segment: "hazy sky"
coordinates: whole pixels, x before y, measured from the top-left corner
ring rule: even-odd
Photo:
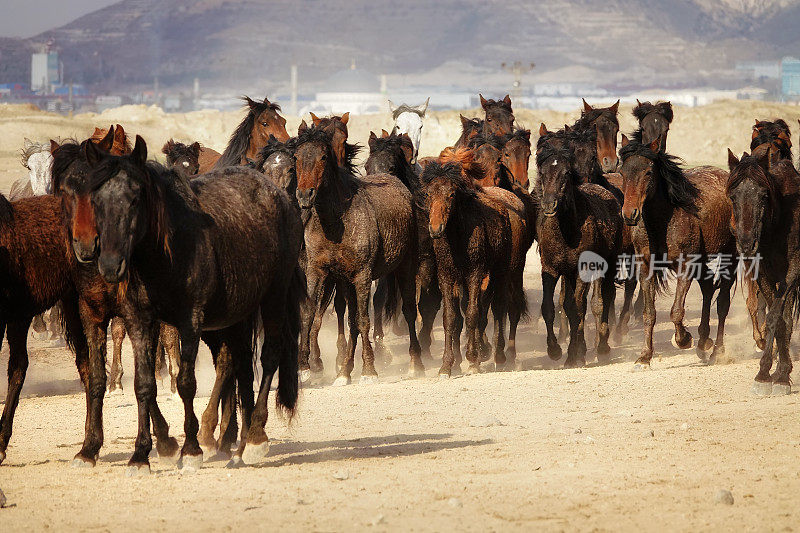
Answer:
[[[105,6],[118,2],[120,0],[0,0],[0,37],[29,37],[50,29],[63,25],[83,15]]]

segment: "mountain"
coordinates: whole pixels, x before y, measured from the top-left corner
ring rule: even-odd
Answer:
[[[537,62],[534,79],[552,81],[588,81],[600,84],[699,84],[730,79],[736,61],[779,58],[784,55],[800,55],[800,0],[549,0],[545,2],[518,0],[412,0],[398,1],[376,0],[169,0],[124,0],[29,40],[0,40],[0,82],[25,79],[23,62],[9,50],[28,50],[52,38],[61,53],[67,79],[97,86],[117,88],[151,84],[156,75],[162,85],[187,85],[196,76],[206,85],[286,84],[289,64],[298,63],[303,83],[313,85],[356,61],[360,68],[409,78],[453,71],[453,65],[462,65],[463,76],[454,81],[449,74],[441,83],[466,83],[476,86],[509,81],[498,65],[504,61]]]

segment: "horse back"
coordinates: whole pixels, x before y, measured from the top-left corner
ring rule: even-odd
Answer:
[[[408,253],[417,254],[417,227],[415,221],[411,194],[407,187],[396,177],[388,174],[377,174],[366,176],[359,179],[362,190],[371,207],[371,211],[374,215],[380,244],[378,248],[373,268],[375,277],[392,270]]]
[[[698,202],[699,212],[697,218],[681,210],[683,218],[690,218],[702,236],[702,245],[698,253],[712,254],[732,252],[735,245],[735,239],[730,228],[730,222],[732,214],[730,201],[726,193],[726,186],[729,175],[727,171],[712,166],[702,166],[689,169],[685,173],[686,178],[697,187],[700,192],[700,197]]]

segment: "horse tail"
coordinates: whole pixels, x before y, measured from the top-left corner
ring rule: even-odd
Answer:
[[[519,283],[519,285],[510,282],[508,290],[508,310],[509,314],[514,313],[518,313],[521,322],[526,322],[529,318],[529,308],[523,285]]]
[[[282,333],[284,338],[284,348],[280,356],[279,365],[279,381],[277,389],[276,406],[291,420],[295,413],[299,391],[298,341],[300,330],[300,308],[307,298],[306,281],[305,275],[300,266],[296,265],[290,281],[286,299],[285,327]]]
[[[394,275],[389,275],[384,278],[386,285],[386,300],[384,306],[384,318],[386,322],[390,322],[397,314],[399,307],[400,298],[399,289],[399,283]]]

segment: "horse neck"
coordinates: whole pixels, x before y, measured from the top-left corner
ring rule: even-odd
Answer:
[[[317,197],[314,203],[314,208],[322,224],[341,223],[344,214],[348,209],[357,188],[357,181],[347,171],[329,164],[326,168],[327,177],[323,185],[318,188]]]
[[[667,239],[667,228],[676,208],[663,191],[661,187],[656,186],[656,192],[644,201],[642,212],[642,218],[649,237],[651,249],[651,253],[654,253],[654,248],[660,248],[663,244],[668,246]]]

